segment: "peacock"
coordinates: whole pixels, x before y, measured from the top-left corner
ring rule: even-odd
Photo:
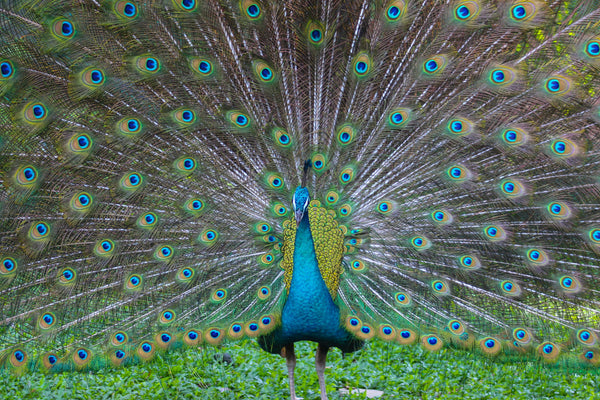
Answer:
[[[254,337],[263,350],[285,357],[292,400],[296,399],[294,386],[295,342],[318,342],[315,362],[322,399],[327,399],[324,374],[328,350],[356,351],[372,338],[431,350],[454,349],[496,360],[514,359],[596,368],[600,365],[600,9],[599,1],[475,0],[25,0],[5,0],[0,7],[0,366],[20,374],[33,370],[55,372],[148,362],[164,351]]]

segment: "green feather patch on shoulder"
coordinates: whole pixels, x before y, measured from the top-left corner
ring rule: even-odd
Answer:
[[[344,252],[344,236],[337,222],[329,211],[324,208],[318,200],[312,200],[308,208],[309,221],[314,243],[317,260],[321,275],[333,299],[336,298],[340,280],[340,276],[343,270],[342,265],[342,259]],[[281,266],[284,270],[284,281],[288,292],[291,284],[293,269],[293,258],[296,229],[296,225],[293,219],[284,222],[284,244],[282,249],[283,255]]]

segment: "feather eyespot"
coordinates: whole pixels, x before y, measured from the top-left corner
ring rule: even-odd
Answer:
[[[39,102],[31,102],[26,105],[23,110],[22,114],[24,118],[28,123],[35,124],[39,124],[45,120],[48,116],[48,112],[46,106]]]
[[[38,319],[38,327],[43,330],[47,330],[50,329],[56,325],[57,321],[57,320],[54,314],[50,312],[44,312]]]
[[[0,278],[5,277],[11,276],[17,272],[18,268],[18,264],[16,260],[12,257],[4,257],[0,262]]]
[[[491,241],[494,242],[502,241],[502,240],[506,239],[506,231],[501,227],[497,225],[489,225],[485,227],[484,227],[483,231],[486,238]]]
[[[272,136],[274,139],[276,144],[281,147],[284,148],[289,148],[292,144],[292,140],[288,133],[282,128],[276,127],[272,129]]]
[[[354,72],[356,76],[360,78],[365,77],[371,72],[372,66],[372,61],[369,55],[365,52],[361,52],[354,58]]]
[[[206,78],[212,75],[215,69],[213,63],[209,60],[205,58],[194,58],[190,60],[190,66],[192,70],[196,73],[200,75],[200,77]]]
[[[511,280],[505,280],[501,282],[500,281],[500,286],[502,293],[508,296],[512,297],[516,297],[520,296],[521,292],[522,292],[520,286],[515,282]]]
[[[197,7],[197,5],[196,0],[177,0],[179,1],[174,0],[174,3],[182,10],[186,12],[190,12],[194,11]]]
[[[476,18],[480,12],[480,8],[479,4],[475,1],[462,1],[457,4],[454,8],[453,14],[456,20],[462,22],[470,21]]]
[[[128,1],[117,1],[114,6],[114,10],[119,17],[126,20],[133,20],[139,15],[139,11],[137,7],[134,2]]]
[[[469,119],[463,118],[458,117],[450,120],[447,125],[447,132],[452,136],[457,137],[466,136],[473,132],[473,124]]]
[[[389,116],[388,119],[389,126],[392,128],[401,128],[405,126],[409,122],[410,116],[410,110],[405,108],[399,108],[392,111]]]
[[[262,16],[262,11],[259,3],[254,1],[248,0],[243,0],[240,2],[240,6],[246,17],[252,20],[259,20]]]
[[[73,24],[70,20],[64,18],[60,18],[55,20],[52,24],[52,28],[51,29],[54,36],[59,39],[66,40],[73,38],[76,32],[75,28]]]
[[[0,82],[3,81],[7,80],[11,78],[15,75],[15,70],[14,66],[11,61],[7,60],[0,60]]]
[[[349,144],[353,141],[357,131],[351,124],[344,124],[338,129],[337,134],[337,140],[340,145],[344,146]]]
[[[587,42],[586,42],[584,50],[586,55],[591,58],[596,58],[600,57],[600,40],[596,39],[594,39]]]
[[[566,203],[559,201],[555,201],[550,203],[546,206],[546,210],[548,214],[552,219],[557,220],[565,220],[571,217],[572,211],[570,207]]]
[[[385,10],[385,16],[388,22],[393,23],[398,21],[403,18],[406,12],[406,5],[404,1],[400,0],[394,0],[388,4]]]
[[[480,260],[476,257],[472,255],[464,255],[459,258],[459,265],[464,268],[470,270],[475,270],[480,268],[481,264]]]
[[[140,290],[142,287],[143,280],[141,275],[137,274],[133,274],[128,277],[125,282],[125,288],[128,290]]]

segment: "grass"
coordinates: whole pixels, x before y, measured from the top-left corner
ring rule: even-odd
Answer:
[[[405,347],[374,341],[367,344],[364,349],[343,358],[338,349],[329,353],[326,374],[329,399],[365,399],[365,394],[341,395],[339,388],[368,388],[384,391],[383,399],[600,399],[600,372],[596,370],[554,368],[533,362],[509,363],[498,363],[460,351],[443,351],[431,354],[417,346]],[[254,341],[242,341],[227,344],[220,348],[209,347],[162,354],[149,363],[130,366],[118,369],[106,368],[91,372],[69,372],[52,374],[34,373],[16,376],[5,370],[0,370],[0,399],[169,399],[289,399],[285,362],[281,357],[263,352]],[[296,370],[297,395],[305,400],[319,399],[317,375],[314,369],[314,357],[316,346],[310,343],[300,343],[295,345],[298,362]],[[232,356],[233,363],[219,362],[225,352]]]

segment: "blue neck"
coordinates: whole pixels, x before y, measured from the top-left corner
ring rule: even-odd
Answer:
[[[293,272],[289,293],[282,314],[282,325],[284,334],[294,341],[303,340],[311,340],[320,342],[328,338],[333,332],[336,337],[340,324],[340,312],[338,307],[333,301],[329,291],[321,275],[317,260],[307,212],[296,230]]]
[[[305,213],[296,231],[292,278],[288,295],[283,308],[281,318],[281,325],[277,330],[259,338],[259,343],[263,349],[273,353],[279,353],[282,347],[290,343],[307,340],[317,342],[327,347],[336,346],[346,352],[351,352],[361,347],[363,342],[356,339],[342,327],[339,308],[334,302],[319,270],[314,244],[307,213]]]

